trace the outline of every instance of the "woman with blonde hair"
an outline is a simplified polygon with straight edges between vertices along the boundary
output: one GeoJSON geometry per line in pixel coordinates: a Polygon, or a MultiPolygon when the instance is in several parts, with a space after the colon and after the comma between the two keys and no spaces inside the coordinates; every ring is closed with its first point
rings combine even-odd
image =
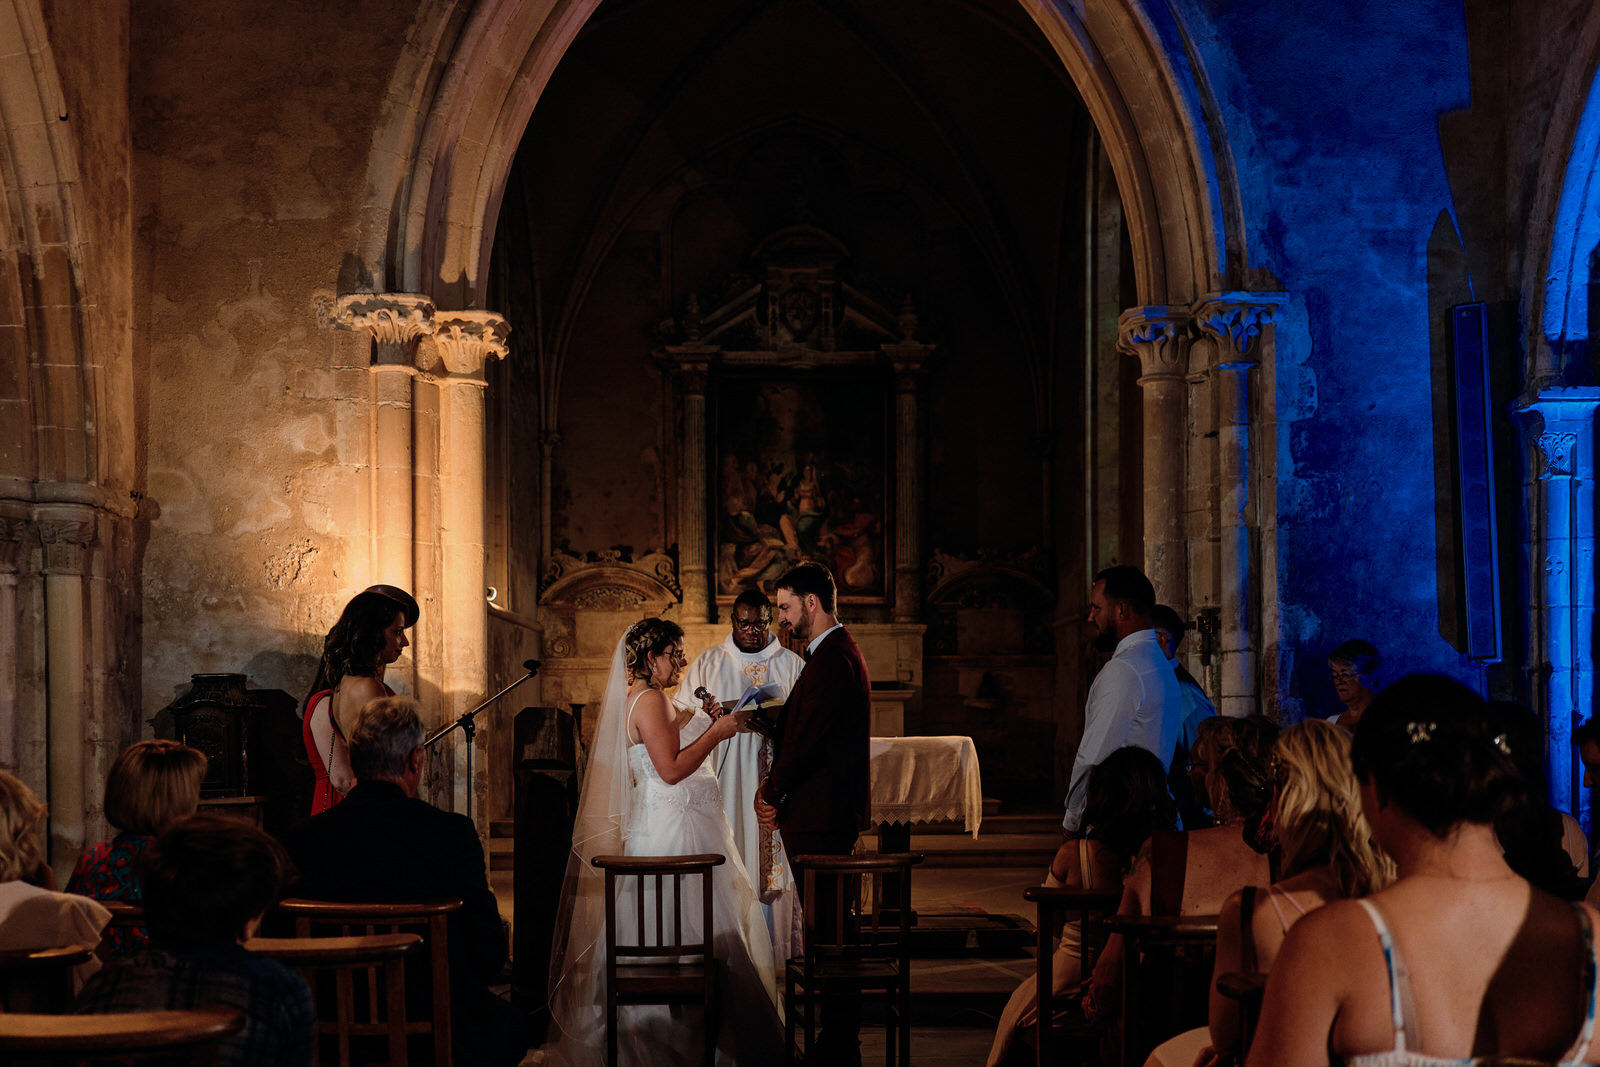
{"type": "MultiPolygon", "coordinates": [[[[111,915],[104,907],[88,898],[53,891],[54,877],[45,860],[38,830],[47,811],[27,785],[8,773],[0,772],[0,950],[26,950],[74,945],[96,945],[111,915]]],[[[79,981],[99,967],[95,960],[78,968],[79,981]]]]}
{"type": "MultiPolygon", "coordinates": [[[[98,900],[137,904],[143,902],[137,867],[149,844],[176,821],[195,812],[208,761],[202,752],[174,740],[146,740],[130,746],[117,757],[107,778],[104,808],[107,820],[120,831],[114,838],[90,847],[80,856],[65,890],[98,900]]],[[[113,929],[110,939],[112,957],[143,949],[149,940],[143,927],[113,929]]]]}
{"type": "Polygon", "coordinates": [[[1270,832],[1278,851],[1278,880],[1262,891],[1251,885],[1230,895],[1219,915],[1215,970],[1210,996],[1209,1027],[1184,1033],[1157,1048],[1151,1062],[1181,1067],[1230,1063],[1239,1051],[1239,1003],[1219,994],[1215,978],[1233,972],[1268,974],[1288,931],[1300,918],[1330,901],[1365,896],[1385,887],[1394,877],[1394,865],[1377,847],[1362,811],[1359,789],[1351,763],[1349,734],[1324,720],[1309,720],[1286,730],[1275,744],[1270,763],[1274,794],[1269,808],[1270,832]]]}

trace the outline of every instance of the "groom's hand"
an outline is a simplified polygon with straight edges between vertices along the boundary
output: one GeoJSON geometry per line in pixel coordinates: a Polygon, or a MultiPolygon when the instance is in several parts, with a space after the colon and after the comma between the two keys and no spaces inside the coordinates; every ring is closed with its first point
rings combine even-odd
{"type": "Polygon", "coordinates": [[[777,829],[777,809],[766,801],[761,790],[757,790],[754,801],[754,809],[760,826],[764,829],[772,831],[777,829]]]}

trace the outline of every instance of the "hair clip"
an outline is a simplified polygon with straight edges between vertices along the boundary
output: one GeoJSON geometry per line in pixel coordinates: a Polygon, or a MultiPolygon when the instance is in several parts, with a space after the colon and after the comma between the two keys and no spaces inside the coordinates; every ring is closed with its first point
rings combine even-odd
{"type": "Polygon", "coordinates": [[[1416,744],[1431,740],[1433,731],[1438,728],[1435,722],[1421,722],[1415,721],[1407,723],[1405,727],[1411,743],[1416,744]]]}
{"type": "Polygon", "coordinates": [[[1507,756],[1511,756],[1511,747],[1508,741],[1508,736],[1503,733],[1494,736],[1491,740],[1492,745],[1507,756]]]}

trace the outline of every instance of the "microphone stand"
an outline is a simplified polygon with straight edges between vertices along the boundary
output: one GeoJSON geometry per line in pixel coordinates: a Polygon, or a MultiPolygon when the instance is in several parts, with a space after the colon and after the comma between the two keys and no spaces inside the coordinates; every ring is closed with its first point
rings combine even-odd
{"type": "Polygon", "coordinates": [[[523,668],[527,673],[478,706],[428,736],[422,744],[425,749],[459,727],[465,736],[467,744],[468,818],[472,813],[471,788],[473,764],[473,740],[475,732],[475,717],[514,689],[538,674],[541,665],[540,661],[531,659],[523,662],[523,668]]]}

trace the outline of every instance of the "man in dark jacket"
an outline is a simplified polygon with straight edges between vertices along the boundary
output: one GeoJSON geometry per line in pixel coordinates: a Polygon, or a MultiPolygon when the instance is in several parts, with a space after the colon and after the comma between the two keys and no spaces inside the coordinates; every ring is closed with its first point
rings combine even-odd
{"type": "MultiPolygon", "coordinates": [[[[531,1043],[529,1022],[522,1013],[487,989],[506,961],[507,943],[495,899],[488,885],[483,851],[473,823],[466,816],[444,812],[416,797],[424,761],[423,730],[415,701],[387,696],[367,703],[349,740],[351,768],[358,782],[340,804],[287,833],[284,842],[303,879],[293,889],[302,898],[355,902],[390,902],[449,897],[462,899],[463,907],[448,917],[453,1051],[460,1064],[492,1067],[518,1064],[531,1043]]],[[[408,977],[425,969],[408,967],[408,977]]]]}
{"type": "MultiPolygon", "coordinates": [[[[785,705],[767,779],[755,801],[758,820],[781,831],[787,854],[851,854],[859,832],[870,823],[869,735],[870,731],[870,681],[865,661],[856,642],[836,618],[836,588],[831,573],[823,565],[809,561],[794,568],[775,583],[779,625],[793,637],[807,642],[807,662],[785,705]]],[[[835,998],[826,1004],[817,1049],[807,1049],[808,1060],[844,1065],[859,1063],[859,1003],[849,998],[835,998]]],[[[821,911],[818,922],[830,921],[821,911]]]]}

